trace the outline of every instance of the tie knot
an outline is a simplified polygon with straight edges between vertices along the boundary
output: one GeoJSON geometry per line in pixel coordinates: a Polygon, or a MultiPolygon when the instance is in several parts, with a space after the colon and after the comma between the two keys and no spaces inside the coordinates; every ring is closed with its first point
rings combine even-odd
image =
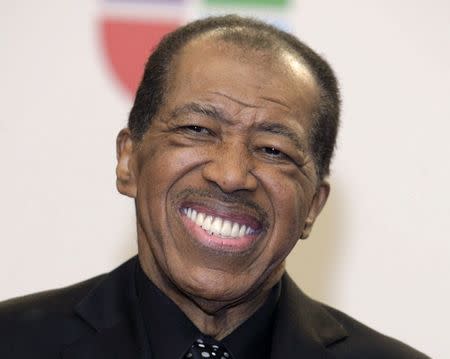
{"type": "Polygon", "coordinates": [[[207,358],[214,359],[233,359],[227,350],[227,349],[218,342],[212,339],[208,339],[198,338],[192,345],[188,352],[185,356],[185,358],[196,359],[203,359],[207,358]]]}

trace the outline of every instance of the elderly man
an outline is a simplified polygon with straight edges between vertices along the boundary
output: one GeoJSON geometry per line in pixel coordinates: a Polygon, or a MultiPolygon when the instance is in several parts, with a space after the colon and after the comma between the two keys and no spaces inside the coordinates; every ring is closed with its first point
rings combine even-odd
{"type": "Polygon", "coordinates": [[[285,259],[299,239],[306,239],[328,196],[329,186],[326,180],[337,133],[339,113],[339,93],[333,72],[323,59],[291,35],[260,22],[233,16],[198,20],[166,36],[150,57],[127,126],[117,137],[117,187],[120,192],[135,199],[139,255],[112,272],[70,287],[11,300],[0,305],[0,358],[143,358],[170,359],[193,358],[425,358],[422,354],[403,344],[369,329],[341,312],[314,301],[302,293],[285,273],[285,259]]]}

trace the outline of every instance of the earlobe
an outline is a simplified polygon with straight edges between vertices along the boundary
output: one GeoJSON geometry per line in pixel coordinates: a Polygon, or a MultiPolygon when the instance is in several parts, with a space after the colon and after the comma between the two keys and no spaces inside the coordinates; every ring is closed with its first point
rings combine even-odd
{"type": "Polygon", "coordinates": [[[134,198],[136,197],[137,190],[136,185],[136,178],[135,169],[133,168],[134,154],[134,144],[129,128],[124,128],[119,133],[117,137],[116,144],[117,165],[116,170],[116,185],[119,192],[124,195],[134,198]]]}
{"type": "Polygon", "coordinates": [[[312,201],[308,216],[305,221],[304,228],[300,237],[300,239],[307,239],[312,229],[314,223],[317,217],[323,208],[328,198],[330,191],[330,186],[328,182],[323,181],[317,189],[312,201]]]}

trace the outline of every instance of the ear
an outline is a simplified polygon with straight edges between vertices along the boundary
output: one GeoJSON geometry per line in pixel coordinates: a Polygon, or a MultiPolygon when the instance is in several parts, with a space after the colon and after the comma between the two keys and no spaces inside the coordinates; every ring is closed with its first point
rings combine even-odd
{"type": "Polygon", "coordinates": [[[305,221],[304,229],[303,230],[300,239],[307,239],[312,229],[314,222],[324,206],[328,198],[330,191],[330,186],[328,182],[322,181],[318,187],[312,201],[308,216],[305,221]]]}
{"type": "Polygon", "coordinates": [[[137,190],[135,169],[133,168],[134,160],[134,147],[135,145],[130,130],[127,128],[123,128],[119,133],[117,137],[116,144],[117,165],[116,170],[116,185],[119,192],[124,195],[134,198],[136,197],[137,190]]]}

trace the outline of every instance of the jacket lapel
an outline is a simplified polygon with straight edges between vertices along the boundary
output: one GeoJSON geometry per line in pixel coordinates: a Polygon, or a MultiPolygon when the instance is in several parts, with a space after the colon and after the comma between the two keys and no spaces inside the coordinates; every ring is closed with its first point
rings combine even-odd
{"type": "Polygon", "coordinates": [[[85,333],[75,342],[65,347],[62,353],[62,358],[66,359],[79,358],[94,359],[111,358],[150,358],[149,354],[148,341],[145,336],[145,331],[138,307],[135,282],[135,272],[138,258],[134,257],[104,278],[75,308],[75,312],[88,324],[91,330],[85,333]]]}
{"type": "Polygon", "coordinates": [[[282,288],[275,320],[272,344],[272,350],[271,359],[278,359],[319,358],[333,358],[333,356],[327,349],[328,346],[348,336],[347,332],[337,320],[319,303],[314,301],[301,292],[289,276],[285,274],[282,280],[282,288]]]}

